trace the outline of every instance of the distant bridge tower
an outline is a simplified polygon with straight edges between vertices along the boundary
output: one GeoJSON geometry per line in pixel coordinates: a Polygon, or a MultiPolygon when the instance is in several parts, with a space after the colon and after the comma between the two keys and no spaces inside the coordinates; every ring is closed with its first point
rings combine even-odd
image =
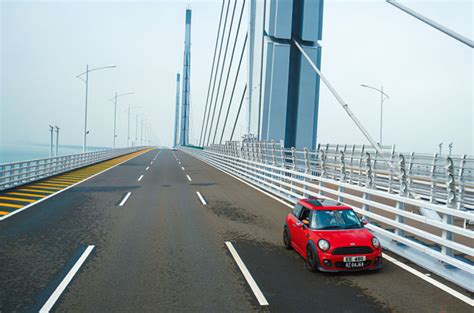
{"type": "Polygon", "coordinates": [[[185,31],[185,48],[184,52],[183,73],[182,103],[181,116],[181,124],[180,141],[180,145],[187,145],[189,142],[189,123],[190,101],[190,66],[191,24],[191,10],[187,8],[186,12],[185,31]]]}
{"type": "Polygon", "coordinates": [[[179,144],[178,140],[179,132],[179,115],[180,95],[180,74],[178,73],[176,77],[176,100],[175,119],[174,134],[173,147],[175,147],[179,144]]]}
{"type": "Polygon", "coordinates": [[[319,95],[320,82],[318,77],[292,41],[298,40],[319,69],[321,61],[321,48],[317,42],[322,36],[323,0],[304,1],[300,0],[268,0],[266,9],[267,15],[265,26],[264,63],[263,103],[261,113],[261,120],[259,133],[261,140],[283,140],[286,147],[307,148],[315,148],[316,143],[319,95]]]}

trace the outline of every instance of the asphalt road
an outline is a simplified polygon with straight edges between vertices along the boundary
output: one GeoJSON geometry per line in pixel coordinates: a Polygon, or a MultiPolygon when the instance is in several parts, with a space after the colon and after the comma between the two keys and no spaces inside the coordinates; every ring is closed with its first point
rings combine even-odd
{"type": "Polygon", "coordinates": [[[40,309],[89,244],[96,246],[52,309],[58,312],[248,312],[254,311],[289,312],[309,311],[315,312],[471,312],[472,307],[386,261],[382,271],[370,273],[332,274],[310,273],[305,268],[303,260],[293,251],[284,250],[281,241],[282,225],[289,208],[227,175],[181,152],[161,151],[154,150],[133,159],[16,215],[0,223],[0,312],[34,312],[40,309]],[[270,305],[261,307],[225,244],[226,240],[231,242],[270,305]],[[203,205],[197,195],[198,190],[203,196],[208,205],[203,205]],[[129,199],[120,206],[124,198],[130,191],[129,199]]]}

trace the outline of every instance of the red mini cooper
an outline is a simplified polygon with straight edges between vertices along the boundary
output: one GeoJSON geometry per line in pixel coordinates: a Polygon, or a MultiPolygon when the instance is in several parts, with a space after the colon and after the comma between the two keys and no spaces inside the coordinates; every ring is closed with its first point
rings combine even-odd
{"type": "Polygon", "coordinates": [[[284,244],[287,249],[293,248],[305,258],[308,270],[313,271],[318,270],[328,272],[358,270],[376,270],[382,267],[381,245],[378,239],[364,227],[367,222],[358,218],[356,214],[350,207],[342,205],[332,200],[311,198],[301,200],[296,204],[292,212],[288,214],[284,228],[283,236],[284,244]]]}

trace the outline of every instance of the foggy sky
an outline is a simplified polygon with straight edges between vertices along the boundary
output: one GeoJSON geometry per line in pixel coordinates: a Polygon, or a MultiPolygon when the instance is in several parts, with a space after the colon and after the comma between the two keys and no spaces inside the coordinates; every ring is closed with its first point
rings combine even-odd
{"type": "MultiPolygon", "coordinates": [[[[1,1],[1,60],[0,137],[3,142],[48,143],[48,124],[57,124],[61,129],[61,143],[82,145],[85,85],[75,76],[85,70],[86,64],[96,67],[114,64],[117,68],[90,73],[88,145],[112,146],[113,104],[107,100],[117,93],[133,91],[134,95],[119,98],[117,146],[126,146],[128,104],[144,107],[132,113],[131,138],[135,138],[135,114],[139,112],[147,117],[158,144],[171,145],[174,122],[176,73],[182,71],[186,1],[75,2],[1,1]]],[[[378,139],[379,111],[379,95],[373,91],[359,86],[365,84],[383,88],[390,96],[384,108],[384,144],[395,144],[400,151],[436,152],[438,142],[454,142],[454,154],[474,154],[473,53],[471,49],[382,1],[326,1],[324,10],[322,70],[373,136],[378,139]]],[[[199,137],[220,10],[220,1],[190,1],[192,10],[191,83],[191,142],[199,137]]],[[[318,143],[367,143],[326,88],[322,85],[321,90],[318,143]]],[[[405,1],[411,8],[468,37],[473,38],[473,5],[471,1],[405,1]]],[[[246,78],[245,65],[236,90],[236,108],[246,78]]],[[[243,112],[237,131],[237,138],[243,133],[246,116],[243,112]]],[[[244,34],[242,30],[237,49],[239,53],[244,34]]],[[[248,27],[245,17],[241,27],[248,27]]],[[[238,2],[236,14],[241,10],[238,2]]]]}

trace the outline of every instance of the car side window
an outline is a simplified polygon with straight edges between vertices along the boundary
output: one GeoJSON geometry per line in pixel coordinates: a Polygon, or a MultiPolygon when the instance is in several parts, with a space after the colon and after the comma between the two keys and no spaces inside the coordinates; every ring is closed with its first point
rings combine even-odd
{"type": "Polygon", "coordinates": [[[293,215],[298,218],[299,218],[302,208],[303,208],[301,204],[297,203],[294,208],[293,211],[293,215]]]}
{"type": "Polygon", "coordinates": [[[307,208],[303,207],[303,208],[299,217],[300,222],[301,221],[305,220],[305,219],[309,221],[310,216],[310,212],[311,210],[307,208]]]}

